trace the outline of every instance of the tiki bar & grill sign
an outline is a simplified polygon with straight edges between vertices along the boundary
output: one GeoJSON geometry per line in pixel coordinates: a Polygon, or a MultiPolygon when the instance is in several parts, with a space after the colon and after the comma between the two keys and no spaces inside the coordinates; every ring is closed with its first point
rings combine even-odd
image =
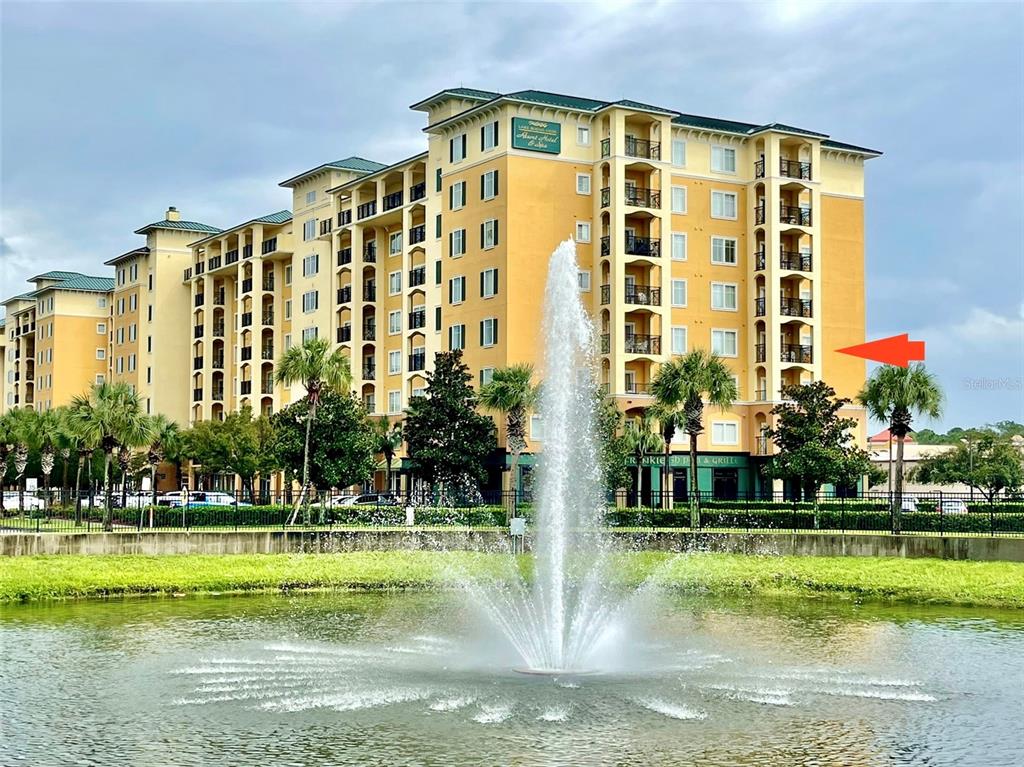
{"type": "Polygon", "coordinates": [[[556,154],[560,153],[560,140],[561,134],[560,123],[544,121],[515,117],[512,121],[512,148],[556,154]]]}

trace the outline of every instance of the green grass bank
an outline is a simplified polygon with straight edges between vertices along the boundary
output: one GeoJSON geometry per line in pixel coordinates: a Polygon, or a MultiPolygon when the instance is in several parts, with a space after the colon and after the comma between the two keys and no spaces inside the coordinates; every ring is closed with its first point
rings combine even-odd
{"type": "MultiPolygon", "coordinates": [[[[334,589],[433,588],[443,586],[454,571],[481,576],[508,577],[508,559],[500,555],[463,552],[384,551],[335,554],[308,554],[141,556],[30,556],[5,559],[0,570],[0,602],[108,596],[334,589]]],[[[922,604],[1024,608],[1024,563],[976,562],[924,559],[834,557],[791,557],[714,554],[675,555],[661,552],[618,554],[613,571],[624,584],[637,584],[650,577],[676,590],[714,594],[875,599],[922,604]]],[[[528,567],[528,560],[522,559],[519,566],[528,567]]]]}

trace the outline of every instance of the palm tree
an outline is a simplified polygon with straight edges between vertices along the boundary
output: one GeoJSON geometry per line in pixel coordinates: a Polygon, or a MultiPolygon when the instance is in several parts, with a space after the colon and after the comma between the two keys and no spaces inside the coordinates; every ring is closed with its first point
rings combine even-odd
{"type": "Polygon", "coordinates": [[[659,505],[663,508],[668,508],[672,505],[669,480],[670,472],[669,466],[671,451],[671,444],[678,427],[683,421],[677,408],[664,405],[657,401],[647,412],[653,420],[658,422],[664,450],[664,457],[661,469],[661,501],[659,505]]]}
{"type": "Polygon", "coordinates": [[[510,489],[515,493],[518,489],[518,465],[521,454],[526,446],[527,415],[536,403],[538,395],[538,387],[532,383],[533,369],[531,364],[521,363],[493,371],[491,380],[480,389],[480,402],[486,408],[504,414],[506,419],[506,445],[512,457],[509,474],[510,489]]]}
{"type": "Polygon", "coordinates": [[[84,444],[98,447],[104,454],[104,488],[105,496],[103,522],[104,530],[112,530],[111,497],[111,465],[115,451],[126,445],[144,444],[149,438],[149,424],[147,416],[143,413],[139,396],[126,384],[105,382],[93,386],[88,393],[74,397],[71,404],[68,418],[75,432],[82,440],[84,444]]]}
{"type": "Polygon", "coordinates": [[[394,456],[401,446],[403,437],[402,428],[402,423],[398,421],[392,422],[386,415],[380,419],[373,422],[372,426],[376,445],[375,450],[383,454],[386,464],[386,492],[391,492],[392,463],[394,456]]]}
{"type": "Polygon", "coordinates": [[[8,469],[8,464],[11,456],[14,450],[14,444],[13,427],[11,421],[11,413],[10,411],[0,416],[0,515],[6,514],[6,510],[4,506],[3,485],[8,469]]]}
{"type": "Polygon", "coordinates": [[[662,449],[662,440],[652,429],[654,419],[651,413],[645,410],[639,419],[627,421],[624,436],[624,444],[627,451],[633,454],[636,464],[636,476],[637,506],[642,505],[643,475],[643,459],[645,455],[657,452],[662,449]]]}
{"type": "Polygon", "coordinates": [[[39,443],[39,414],[34,410],[28,407],[11,410],[11,432],[14,444],[14,466],[16,474],[15,480],[18,488],[18,495],[19,515],[24,513],[24,495],[25,485],[24,476],[28,465],[30,450],[39,443]]]}
{"type": "Polygon", "coordinates": [[[935,376],[927,371],[923,364],[917,363],[905,368],[886,365],[878,368],[871,374],[857,398],[872,418],[889,424],[890,434],[897,439],[896,469],[892,505],[894,532],[900,533],[900,515],[902,507],[904,440],[909,433],[914,415],[923,415],[933,418],[941,417],[943,394],[935,376]]]}
{"type": "Polygon", "coordinates": [[[150,417],[150,442],[147,454],[147,461],[150,468],[152,499],[152,505],[157,506],[157,470],[160,464],[168,457],[172,458],[178,455],[181,447],[181,432],[177,424],[161,414],[150,417]]]}
{"type": "Polygon", "coordinates": [[[730,370],[718,356],[703,349],[696,349],[682,356],[663,363],[654,377],[652,391],[660,408],[668,412],[678,412],[681,407],[681,422],[689,438],[692,500],[691,505],[696,519],[700,502],[697,462],[697,438],[703,430],[703,412],[705,403],[716,406],[724,410],[730,407],[738,395],[737,387],[730,370]]]}
{"type": "Polygon", "coordinates": [[[305,517],[308,522],[309,494],[309,463],[311,432],[318,404],[324,392],[329,391],[342,392],[351,386],[352,378],[349,360],[339,348],[331,352],[329,341],[318,337],[304,341],[301,345],[293,346],[286,350],[277,363],[275,377],[278,382],[286,386],[301,382],[305,389],[307,402],[307,417],[304,446],[302,488],[288,524],[294,523],[300,504],[304,504],[306,510],[305,517]]]}
{"type": "Polygon", "coordinates": [[[44,497],[49,503],[50,476],[54,467],[56,451],[63,438],[63,426],[61,413],[55,410],[47,410],[39,414],[36,426],[37,433],[36,438],[40,447],[40,464],[44,479],[44,497]]]}

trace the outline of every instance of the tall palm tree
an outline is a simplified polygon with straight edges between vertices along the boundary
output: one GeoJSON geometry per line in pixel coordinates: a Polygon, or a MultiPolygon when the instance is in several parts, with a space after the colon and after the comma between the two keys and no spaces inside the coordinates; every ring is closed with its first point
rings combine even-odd
{"type": "Polygon", "coordinates": [[[692,509],[699,510],[700,500],[697,461],[697,438],[703,430],[703,412],[705,403],[724,409],[729,408],[738,396],[737,387],[730,370],[718,356],[703,349],[696,349],[662,364],[653,380],[652,391],[660,408],[668,412],[681,410],[681,422],[689,438],[692,502],[692,509]]]}
{"type": "Polygon", "coordinates": [[[534,371],[531,364],[521,363],[493,371],[492,380],[480,389],[480,402],[486,408],[504,414],[506,419],[506,445],[512,457],[509,474],[509,489],[516,493],[518,489],[518,465],[522,452],[526,446],[527,415],[537,402],[538,388],[532,381],[534,371]]]}
{"type": "Polygon", "coordinates": [[[5,514],[6,510],[4,506],[3,486],[8,469],[8,465],[15,448],[11,412],[9,411],[0,416],[0,515],[5,514]]]}
{"type": "Polygon", "coordinates": [[[296,501],[289,523],[294,523],[300,504],[304,504],[308,522],[309,494],[309,462],[311,433],[317,407],[324,392],[329,391],[341,392],[350,388],[352,381],[349,359],[339,348],[332,352],[328,340],[317,337],[305,341],[286,350],[277,362],[275,379],[286,387],[299,382],[305,387],[307,403],[307,418],[304,445],[302,487],[300,494],[296,501]]]}
{"type": "Polygon", "coordinates": [[[940,418],[943,402],[943,394],[935,376],[927,371],[923,364],[917,363],[905,368],[884,365],[873,371],[857,398],[872,418],[889,424],[890,434],[897,439],[896,465],[892,506],[894,533],[900,533],[900,514],[902,510],[904,441],[911,428],[913,417],[923,415],[933,418],[940,418]]]}
{"type": "Polygon", "coordinates": [[[157,506],[157,470],[160,464],[167,458],[173,458],[179,454],[181,447],[181,432],[177,424],[161,414],[150,417],[150,441],[147,454],[147,463],[149,464],[151,480],[152,505],[157,506]]]}
{"type": "Polygon", "coordinates": [[[657,452],[662,448],[662,440],[653,430],[654,417],[649,411],[645,410],[639,419],[627,421],[624,433],[624,448],[634,456],[636,464],[636,476],[637,506],[642,505],[643,478],[643,459],[645,455],[657,452]]]}
{"type": "Polygon", "coordinates": [[[39,412],[27,407],[11,410],[11,430],[14,446],[14,466],[16,474],[15,480],[18,488],[19,515],[24,512],[25,473],[28,465],[30,450],[38,445],[40,438],[39,412]]]}
{"type": "Polygon", "coordinates": [[[143,413],[140,398],[126,383],[105,383],[93,385],[88,393],[74,397],[71,404],[68,418],[75,431],[86,445],[94,445],[104,452],[104,490],[105,496],[103,522],[104,530],[112,530],[111,497],[111,465],[114,453],[124,445],[143,445],[149,438],[149,418],[143,413]]]}
{"type": "Polygon", "coordinates": [[[37,431],[37,440],[40,450],[40,464],[44,479],[44,497],[49,504],[50,477],[55,463],[56,452],[63,439],[63,426],[61,414],[55,410],[47,410],[39,414],[36,427],[37,431]]]}
{"type": "Polygon", "coordinates": [[[391,492],[392,464],[394,456],[401,446],[403,437],[402,423],[398,421],[392,422],[386,415],[380,419],[373,422],[372,426],[376,445],[375,450],[383,455],[386,463],[386,492],[391,492]]]}

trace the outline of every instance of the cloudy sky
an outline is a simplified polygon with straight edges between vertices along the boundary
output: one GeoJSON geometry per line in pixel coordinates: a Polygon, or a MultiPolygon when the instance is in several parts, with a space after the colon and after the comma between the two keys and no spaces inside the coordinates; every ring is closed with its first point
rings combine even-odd
{"type": "Polygon", "coordinates": [[[1024,418],[1024,127],[1024,12],[1020,3],[901,4],[808,4],[797,2],[704,5],[673,3],[526,4],[198,3],[2,3],[2,143],[0,179],[0,292],[5,297],[24,290],[24,280],[42,268],[61,267],[102,274],[102,261],[139,244],[132,231],[175,204],[188,217],[224,227],[291,204],[278,182],[299,171],[352,153],[388,163],[422,150],[422,116],[407,105],[442,88],[463,85],[505,92],[533,88],[605,99],[628,98],[698,114],[799,125],[886,152],[868,167],[867,244],[869,338],[906,332],[927,342],[928,365],[939,374],[948,395],[946,415],[935,428],[1024,418]]]}

